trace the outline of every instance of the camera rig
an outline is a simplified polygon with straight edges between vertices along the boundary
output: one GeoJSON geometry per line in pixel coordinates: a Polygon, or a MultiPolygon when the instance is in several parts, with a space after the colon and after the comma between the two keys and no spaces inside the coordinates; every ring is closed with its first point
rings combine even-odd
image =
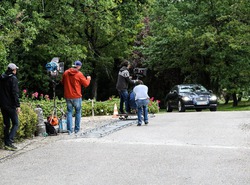
{"type": "Polygon", "coordinates": [[[133,71],[133,75],[137,77],[138,80],[140,77],[146,77],[147,73],[147,68],[134,68],[133,71]]]}

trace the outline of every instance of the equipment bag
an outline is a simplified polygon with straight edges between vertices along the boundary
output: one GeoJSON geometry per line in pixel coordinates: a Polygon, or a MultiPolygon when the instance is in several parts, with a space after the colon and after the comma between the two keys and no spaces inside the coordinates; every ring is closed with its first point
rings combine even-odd
{"type": "Polygon", "coordinates": [[[57,134],[57,132],[55,128],[54,129],[54,125],[53,127],[49,122],[44,122],[45,124],[46,129],[46,133],[50,136],[56,136],[57,134]]]}

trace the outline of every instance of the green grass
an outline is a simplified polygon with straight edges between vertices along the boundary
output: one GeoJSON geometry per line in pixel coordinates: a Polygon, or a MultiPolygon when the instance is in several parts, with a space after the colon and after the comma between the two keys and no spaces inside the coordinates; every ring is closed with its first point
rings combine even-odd
{"type": "Polygon", "coordinates": [[[218,106],[217,111],[250,111],[250,101],[242,101],[238,103],[238,106],[233,107],[233,102],[229,102],[228,104],[220,103],[218,106]]]}

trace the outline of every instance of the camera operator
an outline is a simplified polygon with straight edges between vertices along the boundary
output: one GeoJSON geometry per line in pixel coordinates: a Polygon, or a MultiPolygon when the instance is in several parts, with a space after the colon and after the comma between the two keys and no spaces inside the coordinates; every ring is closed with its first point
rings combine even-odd
{"type": "Polygon", "coordinates": [[[82,86],[87,87],[89,86],[91,80],[90,76],[85,77],[80,71],[82,64],[80,61],[75,61],[73,66],[69,69],[64,72],[62,80],[62,84],[64,85],[64,96],[66,100],[67,106],[67,129],[70,136],[73,132],[72,125],[72,118],[73,108],[75,108],[75,123],[74,132],[76,133],[80,131],[81,116],[82,100],[82,95],[81,88],[82,86]]]}
{"type": "Polygon", "coordinates": [[[136,80],[132,80],[130,79],[129,68],[131,68],[130,62],[126,60],[125,60],[121,63],[120,67],[121,67],[118,74],[118,80],[117,78],[116,88],[118,91],[120,99],[120,103],[119,112],[121,114],[126,114],[130,113],[129,106],[129,102],[128,85],[131,84],[135,85],[136,80]],[[125,102],[125,108],[126,112],[124,112],[124,110],[123,106],[125,102]]]}

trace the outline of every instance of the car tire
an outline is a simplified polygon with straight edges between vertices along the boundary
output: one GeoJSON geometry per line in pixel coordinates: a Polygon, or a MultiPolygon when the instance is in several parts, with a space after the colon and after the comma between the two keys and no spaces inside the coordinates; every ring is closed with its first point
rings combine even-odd
{"type": "Polygon", "coordinates": [[[166,111],[168,112],[172,112],[173,110],[173,109],[169,103],[170,102],[166,102],[166,111]]]}
{"type": "Polygon", "coordinates": [[[217,109],[217,107],[212,107],[214,108],[210,108],[210,111],[216,111],[217,109]]]}
{"type": "Polygon", "coordinates": [[[178,111],[181,112],[185,112],[185,108],[181,100],[179,100],[178,103],[178,111]]]}

